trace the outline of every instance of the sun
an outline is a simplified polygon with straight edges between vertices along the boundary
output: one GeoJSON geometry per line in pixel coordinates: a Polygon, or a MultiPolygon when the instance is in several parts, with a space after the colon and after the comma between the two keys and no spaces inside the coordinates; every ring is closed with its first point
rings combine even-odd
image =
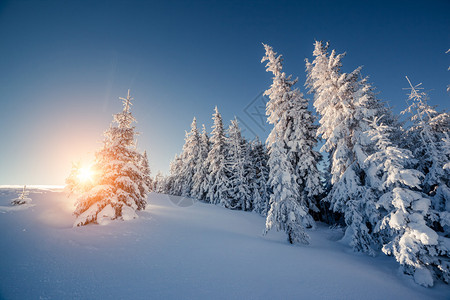
{"type": "Polygon", "coordinates": [[[81,184],[82,183],[88,183],[93,181],[94,172],[93,171],[91,168],[91,166],[87,166],[79,168],[78,172],[77,177],[81,184]]]}

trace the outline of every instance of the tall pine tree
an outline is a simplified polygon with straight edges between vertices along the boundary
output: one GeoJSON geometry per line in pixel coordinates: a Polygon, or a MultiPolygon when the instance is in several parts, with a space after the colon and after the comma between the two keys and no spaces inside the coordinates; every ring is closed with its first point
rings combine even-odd
{"type": "Polygon", "coordinates": [[[194,116],[191,126],[190,132],[186,132],[185,144],[184,144],[182,152],[181,157],[182,162],[181,169],[178,175],[181,182],[181,195],[187,197],[193,196],[191,193],[194,184],[193,179],[195,173],[197,168],[200,152],[200,137],[197,126],[196,119],[194,116]]]}
{"type": "Polygon", "coordinates": [[[206,200],[206,195],[208,187],[208,164],[207,160],[210,149],[210,143],[208,135],[206,130],[205,125],[202,125],[202,133],[200,139],[199,154],[197,158],[197,162],[195,167],[193,181],[193,186],[191,194],[194,198],[201,200],[206,200]]]}
{"type": "Polygon", "coordinates": [[[114,115],[114,122],[117,126],[111,125],[109,129],[104,133],[105,137],[102,149],[96,153],[96,160],[93,167],[96,172],[97,179],[94,186],[77,198],[75,214],[77,218],[73,226],[79,226],[91,223],[104,223],[114,219],[129,220],[137,217],[135,211],[145,209],[148,190],[146,179],[149,174],[143,172],[141,164],[144,156],[136,149],[135,138],[136,134],[135,127],[131,124],[136,121],[130,112],[131,100],[129,90],[127,98],[120,98],[123,102],[123,112],[114,115]]]}
{"type": "Polygon", "coordinates": [[[207,201],[213,204],[219,204],[225,205],[227,201],[226,186],[228,179],[226,172],[226,166],[225,162],[227,150],[226,139],[221,115],[216,106],[213,116],[213,129],[211,135],[211,149],[208,154],[207,160],[209,177],[208,175],[208,183],[207,201]]]}
{"type": "Polygon", "coordinates": [[[274,226],[279,230],[284,230],[288,236],[289,243],[308,243],[308,235],[305,233],[304,224],[311,226],[314,222],[304,202],[302,203],[300,197],[300,191],[297,174],[298,153],[292,132],[296,130],[294,126],[295,109],[300,101],[302,101],[302,94],[296,89],[291,89],[297,80],[291,80],[291,76],[286,77],[286,74],[282,70],[282,57],[277,55],[270,46],[264,45],[266,53],[261,62],[267,61],[266,67],[266,71],[273,74],[273,82],[270,88],[265,93],[270,99],[267,104],[266,111],[269,123],[275,125],[268,137],[267,142],[269,149],[269,184],[272,190],[270,201],[271,206],[266,221],[266,232],[274,226]]]}
{"type": "Polygon", "coordinates": [[[181,196],[182,184],[182,179],[180,175],[180,174],[182,167],[182,161],[181,157],[177,154],[175,154],[174,159],[171,161],[170,166],[170,173],[166,180],[165,185],[165,191],[169,194],[177,196],[181,196]]]}
{"type": "Polygon", "coordinates": [[[306,84],[314,95],[314,106],[320,116],[318,132],[316,133],[326,141],[321,150],[329,153],[330,158],[331,190],[325,199],[329,202],[332,210],[343,215],[347,226],[346,237],[354,250],[374,254],[373,247],[380,247],[379,243],[372,236],[373,228],[380,218],[375,206],[375,198],[371,182],[367,175],[370,170],[371,166],[366,164],[366,158],[373,152],[373,143],[368,136],[367,132],[370,128],[368,120],[375,116],[384,114],[389,122],[396,122],[389,109],[376,99],[373,93],[373,89],[367,82],[366,78],[361,79],[359,68],[350,73],[343,73],[341,69],[343,54],[337,54],[334,50],[328,53],[328,43],[316,42],[313,54],[315,58],[312,64],[306,60],[307,78],[306,84]]]}
{"type": "Polygon", "coordinates": [[[151,173],[148,158],[147,151],[144,151],[141,161],[141,170],[144,175],[144,181],[147,186],[149,189],[149,191],[153,191],[153,182],[151,177],[151,173]]]}
{"type": "Polygon", "coordinates": [[[248,144],[242,136],[240,128],[239,128],[237,119],[233,119],[229,127],[227,139],[228,150],[226,158],[226,166],[228,175],[227,186],[227,198],[226,207],[234,209],[240,209],[248,211],[252,209],[252,197],[250,179],[252,172],[250,169],[250,161],[248,144]]]}

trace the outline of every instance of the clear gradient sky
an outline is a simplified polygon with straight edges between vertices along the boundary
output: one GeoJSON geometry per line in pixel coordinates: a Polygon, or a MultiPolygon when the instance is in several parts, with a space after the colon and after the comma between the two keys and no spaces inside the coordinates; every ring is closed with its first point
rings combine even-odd
{"type": "Polygon", "coordinates": [[[397,113],[406,106],[405,100],[406,74],[415,83],[422,82],[433,103],[448,111],[450,99],[445,87],[450,83],[450,54],[444,54],[450,47],[450,1],[193,1],[3,1],[0,7],[0,184],[63,184],[74,160],[88,161],[101,145],[103,131],[108,128],[114,114],[122,109],[118,98],[125,96],[128,88],[135,99],[132,110],[138,121],[139,148],[148,150],[153,174],[160,170],[167,173],[169,162],[182,148],[185,130],[189,130],[193,115],[210,129],[212,109],[217,105],[226,122],[236,116],[240,119],[248,137],[258,134],[264,141],[270,127],[260,125],[257,113],[259,101],[251,102],[271,84],[271,77],[260,62],[264,52],[261,42],[267,43],[284,56],[286,72],[299,77],[298,87],[304,92],[305,71],[304,59],[312,57],[314,39],[330,41],[332,49],[347,53],[344,63],[344,71],[350,71],[360,65],[364,66],[363,72],[377,88],[380,99],[387,100],[397,113]]]}

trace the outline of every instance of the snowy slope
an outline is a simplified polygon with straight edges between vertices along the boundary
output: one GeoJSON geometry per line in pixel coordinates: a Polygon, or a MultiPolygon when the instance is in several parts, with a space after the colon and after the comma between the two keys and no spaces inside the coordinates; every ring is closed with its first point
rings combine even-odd
{"type": "Polygon", "coordinates": [[[147,211],[139,213],[140,219],[124,222],[113,222],[105,226],[95,225],[72,229],[73,200],[68,199],[63,192],[54,188],[46,189],[31,189],[30,197],[35,205],[18,210],[9,208],[9,201],[16,196],[13,189],[0,188],[0,255],[0,298],[5,299],[234,299],[445,299],[450,297],[450,287],[439,282],[435,287],[427,289],[417,285],[407,276],[399,274],[397,265],[393,259],[382,255],[375,258],[355,254],[347,247],[335,241],[341,236],[341,232],[320,225],[316,231],[310,231],[311,246],[292,246],[287,244],[283,233],[271,232],[265,237],[261,236],[265,220],[256,214],[230,210],[202,203],[179,202],[181,198],[151,193],[147,211]]]}

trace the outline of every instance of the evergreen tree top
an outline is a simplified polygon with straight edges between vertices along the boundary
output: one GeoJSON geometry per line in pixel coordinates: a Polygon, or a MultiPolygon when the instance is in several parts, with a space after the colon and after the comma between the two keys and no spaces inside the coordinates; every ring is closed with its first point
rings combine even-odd
{"type": "Polygon", "coordinates": [[[123,103],[123,111],[120,113],[114,115],[114,119],[118,124],[120,129],[121,128],[131,128],[131,124],[134,122],[137,122],[135,118],[132,115],[130,111],[131,105],[132,105],[131,100],[135,99],[130,97],[130,90],[128,90],[128,93],[126,98],[120,97],[119,98],[123,103]]]}
{"type": "Polygon", "coordinates": [[[264,57],[262,58],[261,63],[267,61],[266,67],[266,71],[268,72],[272,72],[275,76],[281,76],[282,66],[283,59],[281,54],[277,56],[277,52],[274,51],[272,47],[268,45],[263,43],[266,52],[264,57]]]}
{"type": "Polygon", "coordinates": [[[127,98],[123,98],[121,97],[118,99],[122,100],[124,108],[123,107],[123,112],[125,113],[129,113],[130,107],[132,105],[131,100],[135,99],[133,98],[131,98],[130,95],[130,89],[128,89],[128,91],[127,98]]]}

